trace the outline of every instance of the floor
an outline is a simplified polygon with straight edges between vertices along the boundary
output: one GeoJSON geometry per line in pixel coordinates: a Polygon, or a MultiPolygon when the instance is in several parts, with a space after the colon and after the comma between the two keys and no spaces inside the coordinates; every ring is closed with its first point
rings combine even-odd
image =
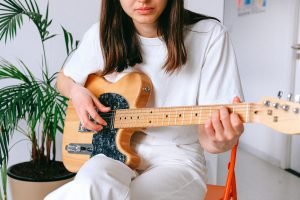
{"type": "MultiPolygon", "coordinates": [[[[236,173],[238,196],[238,200],[300,200],[300,178],[296,176],[266,162],[240,149],[237,154],[236,173]]],[[[224,181],[226,177],[226,172],[222,173],[219,178],[222,181],[224,181]]]]}

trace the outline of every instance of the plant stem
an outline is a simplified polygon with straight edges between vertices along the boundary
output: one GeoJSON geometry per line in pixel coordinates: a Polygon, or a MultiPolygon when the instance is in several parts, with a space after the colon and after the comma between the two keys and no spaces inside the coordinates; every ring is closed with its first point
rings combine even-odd
{"type": "Polygon", "coordinates": [[[69,57],[76,49],[73,49],[67,56],[63,62],[62,67],[61,65],[61,70],[63,68],[69,57]]]}
{"type": "Polygon", "coordinates": [[[2,192],[1,189],[0,192],[0,199],[7,200],[7,160],[5,159],[3,159],[1,165],[2,163],[1,173],[1,177],[2,187],[3,191],[2,192]],[[3,192],[3,195],[2,197],[2,193],[3,192]]]}
{"type": "Polygon", "coordinates": [[[44,43],[41,37],[43,52],[43,56],[45,64],[45,70],[48,78],[48,65],[47,63],[46,52],[44,43]]]}
{"type": "Polygon", "coordinates": [[[46,157],[46,161],[49,162],[50,160],[50,152],[52,140],[49,136],[49,134],[47,134],[46,147],[47,152],[46,157]]]}
{"type": "Polygon", "coordinates": [[[34,130],[32,130],[33,134],[32,132],[32,139],[31,137],[32,141],[32,158],[33,162],[36,162],[39,158],[39,153],[37,149],[37,141],[35,135],[36,135],[34,130]]]}

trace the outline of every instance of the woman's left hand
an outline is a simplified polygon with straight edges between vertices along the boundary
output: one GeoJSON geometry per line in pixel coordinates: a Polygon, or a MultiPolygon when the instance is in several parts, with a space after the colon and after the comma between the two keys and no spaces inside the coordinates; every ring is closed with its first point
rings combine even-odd
{"type": "MultiPolygon", "coordinates": [[[[218,110],[212,113],[212,117],[206,121],[205,125],[201,125],[200,128],[199,139],[200,143],[205,150],[211,153],[219,153],[224,152],[231,149],[237,143],[239,138],[244,131],[244,127],[243,123],[238,114],[234,113],[230,113],[226,107],[223,107],[218,110]]],[[[239,97],[235,97],[233,101],[235,103],[240,103],[239,97]]]]}

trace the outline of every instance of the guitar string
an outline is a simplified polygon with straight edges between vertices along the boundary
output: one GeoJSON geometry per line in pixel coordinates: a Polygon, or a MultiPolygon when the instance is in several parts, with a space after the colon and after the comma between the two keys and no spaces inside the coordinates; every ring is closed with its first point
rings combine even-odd
{"type": "MultiPolygon", "coordinates": [[[[155,112],[151,113],[147,112],[134,112],[116,113],[102,113],[99,115],[103,118],[105,118],[115,116],[123,116],[124,119],[124,117],[139,116],[163,116],[167,115],[174,116],[174,113],[177,113],[176,116],[183,115],[183,114],[188,116],[190,117],[192,115],[196,115],[200,116],[200,111],[202,116],[203,115],[206,113],[211,113],[210,110],[203,110],[196,112],[198,111],[194,110],[191,112],[186,111],[183,113],[183,112],[173,111],[155,112]]],[[[240,114],[246,114],[248,110],[246,109],[235,109],[235,113],[240,114]]],[[[265,109],[256,109],[257,112],[266,111],[265,109]]],[[[217,110],[216,108],[215,110],[211,110],[213,111],[217,110]]]]}
{"type": "MultiPolygon", "coordinates": [[[[168,114],[168,116],[167,117],[163,117],[167,115],[163,114],[149,115],[140,115],[138,116],[139,118],[136,116],[126,116],[126,120],[124,116],[119,120],[118,119],[118,123],[120,123],[120,121],[125,121],[126,124],[129,120],[137,120],[135,119],[144,120],[149,120],[154,119],[158,120],[160,119],[164,120],[168,119],[172,120],[173,118],[174,120],[176,119],[180,121],[180,117],[182,120],[190,120],[191,117],[195,119],[203,118],[207,118],[211,116],[211,114],[209,113],[202,113],[200,117],[200,115],[193,115],[189,114],[185,115],[188,117],[181,117],[177,114],[177,115],[168,114]]],[[[288,117],[286,117],[284,116],[279,118],[282,119],[289,120],[294,118],[295,117],[286,116],[288,117]]],[[[107,119],[108,120],[116,117],[113,115],[110,116],[106,116],[104,117],[102,116],[103,119],[107,119]]],[[[246,113],[241,113],[239,114],[243,116],[241,117],[245,117],[246,113]]],[[[277,115],[272,115],[269,117],[273,117],[277,115]]]]}
{"type": "MultiPolygon", "coordinates": [[[[159,124],[163,124],[163,126],[172,126],[181,125],[192,124],[190,125],[204,124],[203,120],[201,121],[197,120],[193,120],[192,123],[186,123],[191,121],[190,120],[185,120],[181,121],[177,121],[181,123],[175,123],[171,121],[166,122],[162,121],[160,123],[156,122],[156,123],[143,122],[133,123],[129,121],[122,123],[123,122],[118,122],[118,127],[151,127],[151,126],[153,127],[162,126],[159,124]]],[[[278,121],[276,123],[286,122],[292,120],[289,118],[280,118],[282,119],[278,119],[278,121]]]]}
{"type": "MultiPolygon", "coordinates": [[[[174,113],[177,113],[176,116],[182,115],[186,115],[190,117],[190,115],[193,115],[200,116],[200,109],[199,111],[195,110],[189,110],[192,112],[186,111],[181,112],[175,111],[168,111],[170,112],[165,111],[153,112],[154,113],[144,112],[137,112],[113,113],[101,113],[100,116],[103,117],[109,117],[115,115],[124,116],[122,117],[135,116],[165,116],[167,115],[174,116],[174,113]]],[[[246,113],[247,109],[237,109],[236,108],[235,113],[242,113],[242,112],[246,113]]],[[[210,110],[201,110],[201,115],[208,113],[210,113],[210,110]]],[[[265,111],[263,110],[258,110],[258,109],[255,111],[265,111]]],[[[216,108],[215,110],[211,110],[213,111],[217,110],[216,108]]]]}
{"type": "MultiPolygon", "coordinates": [[[[177,119],[178,117],[187,118],[185,117],[179,116],[184,114],[180,113],[176,112],[177,111],[171,111],[173,112],[151,113],[152,114],[146,113],[114,113],[100,114],[101,118],[105,118],[109,119],[110,117],[114,117],[116,116],[124,118],[137,117],[143,117],[145,116],[150,117],[165,116],[172,117],[176,116],[177,119]],[[175,113],[177,114],[174,114],[175,113]]],[[[191,113],[184,113],[185,116],[192,117],[190,116],[199,117],[200,116],[200,112],[195,112],[191,113]]],[[[246,115],[247,114],[247,110],[236,110],[235,113],[242,115],[246,115]]],[[[207,114],[207,112],[210,117],[211,113],[211,112],[202,111],[201,114],[202,116],[207,114]]],[[[259,112],[262,111],[266,111],[264,110],[255,110],[259,112]]]]}
{"type": "MultiPolygon", "coordinates": [[[[130,114],[135,113],[133,114],[140,113],[142,114],[147,113],[154,114],[160,112],[166,112],[170,113],[175,112],[180,112],[177,110],[173,110],[176,108],[157,108],[153,109],[149,108],[140,108],[142,109],[136,108],[138,109],[119,109],[111,110],[107,112],[102,112],[101,114],[102,116],[109,115],[113,114],[114,111],[116,114],[130,114]],[[116,113],[117,112],[119,113],[116,113]]],[[[190,112],[194,112],[201,111],[201,112],[218,110],[220,107],[209,108],[205,108],[193,107],[195,108],[189,107],[184,107],[190,109],[185,109],[182,113],[190,112]]],[[[235,112],[238,111],[245,111],[249,110],[249,108],[245,106],[241,106],[237,107],[234,107],[235,112]]],[[[254,109],[258,111],[265,110],[267,109],[254,109]]],[[[228,107],[230,108],[228,109],[234,109],[232,108],[228,107]]]]}
{"type": "MultiPolygon", "coordinates": [[[[170,120],[174,119],[178,120],[179,123],[182,120],[186,120],[186,121],[190,120],[190,116],[189,116],[186,118],[173,116],[172,118],[172,116],[166,117],[158,116],[156,117],[151,117],[139,118],[140,121],[145,120],[157,119],[160,120],[160,119],[163,120],[170,119],[170,120]]],[[[194,117],[194,120],[198,119],[207,118],[211,116],[210,114],[205,114],[205,115],[194,117]]],[[[287,120],[290,119],[294,119],[295,117],[286,116],[282,116],[278,118],[278,120],[281,119],[287,120]]],[[[126,119],[122,119],[117,121],[119,123],[123,121],[124,122],[128,122],[134,120],[136,121],[136,119],[130,118],[126,119]]],[[[269,116],[272,117],[279,117],[277,116],[269,116]]],[[[246,117],[244,116],[242,115],[242,117],[246,117]]],[[[105,119],[109,119],[111,118],[107,118],[105,119]]]]}
{"type": "MultiPolygon", "coordinates": [[[[280,122],[289,121],[292,119],[290,118],[280,118],[276,123],[280,122]]],[[[123,124],[134,123],[132,124],[136,123],[131,121],[123,122],[123,123],[119,121],[118,120],[118,124],[123,124]]],[[[179,124],[183,121],[184,122],[188,122],[191,120],[187,119],[186,120],[182,120],[178,121],[179,122],[175,124],[179,124]]],[[[144,123],[148,124],[150,122],[138,122],[140,123],[144,123]]],[[[195,121],[200,121],[198,120],[192,120],[195,121]]],[[[152,123],[155,124],[155,122],[152,123]]],[[[203,118],[202,120],[204,120],[203,118]]],[[[162,120],[161,122],[163,122],[162,120]]]]}

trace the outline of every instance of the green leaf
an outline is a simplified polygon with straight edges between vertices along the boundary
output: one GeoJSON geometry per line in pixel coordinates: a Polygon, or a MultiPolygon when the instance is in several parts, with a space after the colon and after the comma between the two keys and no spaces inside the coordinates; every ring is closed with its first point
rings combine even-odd
{"type": "Polygon", "coordinates": [[[45,41],[54,37],[58,35],[56,34],[52,35],[51,35],[45,38],[44,41],[45,41]]]}
{"type": "Polygon", "coordinates": [[[4,37],[6,43],[8,38],[13,39],[16,35],[17,31],[16,33],[17,28],[22,26],[23,22],[22,17],[22,13],[23,15],[24,11],[22,7],[17,1],[13,0],[3,0],[4,2],[5,3],[0,3],[0,13],[1,11],[0,20],[0,39],[1,41],[4,37]]]}
{"type": "Polygon", "coordinates": [[[63,27],[62,27],[64,35],[65,42],[66,52],[67,50],[67,54],[68,56],[70,51],[69,48],[69,35],[65,28],[63,27]]]}
{"type": "Polygon", "coordinates": [[[72,34],[69,32],[63,27],[62,27],[64,35],[65,43],[65,44],[67,55],[68,57],[77,47],[79,42],[78,40],[74,41],[76,42],[74,43],[72,34]]]}
{"type": "Polygon", "coordinates": [[[7,78],[11,79],[15,79],[21,81],[25,83],[30,83],[30,79],[22,72],[14,65],[8,61],[0,58],[0,80],[3,79],[7,79],[7,78]]]}
{"type": "Polygon", "coordinates": [[[39,32],[41,39],[43,42],[55,36],[48,37],[49,33],[48,29],[51,24],[52,20],[48,20],[49,6],[49,2],[47,5],[45,17],[43,15],[40,11],[39,7],[36,0],[24,0],[22,4],[19,0],[3,0],[4,2],[0,4],[0,12],[1,10],[0,19],[0,40],[4,38],[6,43],[8,38],[12,39],[16,36],[17,32],[17,28],[20,28],[23,23],[22,15],[26,15],[36,26],[39,32]]]}

